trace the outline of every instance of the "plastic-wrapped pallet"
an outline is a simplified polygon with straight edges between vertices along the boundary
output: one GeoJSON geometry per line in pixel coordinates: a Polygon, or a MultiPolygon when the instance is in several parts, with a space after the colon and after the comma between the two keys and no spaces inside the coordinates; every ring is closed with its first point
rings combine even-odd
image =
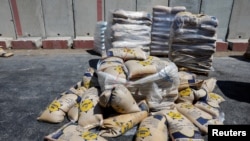
{"type": "Polygon", "coordinates": [[[186,10],[186,8],[182,6],[176,7],[169,7],[158,5],[153,7],[153,18],[152,23],[151,38],[150,55],[168,55],[169,49],[168,44],[170,35],[170,31],[171,25],[174,19],[175,15],[179,12],[187,11],[186,10]]]}
{"type": "Polygon", "coordinates": [[[148,52],[151,40],[151,26],[152,22],[151,21],[151,17],[149,13],[142,11],[126,11],[121,9],[117,9],[112,12],[112,17],[111,34],[112,38],[111,43],[112,41],[112,47],[116,48],[123,47],[133,48],[134,47],[140,47],[148,52]]]}
{"type": "Polygon", "coordinates": [[[101,55],[102,55],[102,51],[105,51],[106,50],[105,43],[105,32],[107,28],[107,22],[103,21],[100,21],[96,23],[94,38],[94,51],[101,55]]]}
{"type": "Polygon", "coordinates": [[[194,72],[207,74],[208,72],[212,70],[212,65],[213,55],[215,52],[215,43],[217,38],[216,33],[218,22],[217,18],[212,16],[201,14],[193,14],[189,12],[181,12],[176,15],[172,25],[171,32],[171,36],[169,44],[170,50],[169,54],[169,58],[180,68],[184,68],[194,72]]]}

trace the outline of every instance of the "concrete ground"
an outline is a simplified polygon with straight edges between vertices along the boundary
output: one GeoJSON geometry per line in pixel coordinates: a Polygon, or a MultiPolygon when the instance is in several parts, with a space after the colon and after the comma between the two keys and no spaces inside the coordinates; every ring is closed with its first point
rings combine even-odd
{"type": "MultiPolygon", "coordinates": [[[[72,86],[81,79],[85,70],[90,66],[94,65],[100,57],[98,55],[92,54],[83,50],[11,50],[14,54],[14,56],[9,58],[0,58],[0,126],[0,140],[23,141],[42,141],[44,136],[54,131],[59,128],[64,124],[68,122],[67,118],[61,123],[57,124],[53,124],[42,122],[38,122],[36,119],[41,111],[55,98],[60,94],[72,86]]],[[[203,78],[215,77],[218,79],[216,88],[214,92],[218,93],[224,97],[227,100],[220,105],[225,114],[225,124],[250,124],[250,70],[250,62],[242,57],[242,52],[227,52],[215,54],[213,65],[215,70],[208,75],[210,76],[200,76],[203,78]]],[[[132,135],[127,135],[129,136],[109,139],[110,140],[125,140],[129,141],[134,139],[132,135]]]]}

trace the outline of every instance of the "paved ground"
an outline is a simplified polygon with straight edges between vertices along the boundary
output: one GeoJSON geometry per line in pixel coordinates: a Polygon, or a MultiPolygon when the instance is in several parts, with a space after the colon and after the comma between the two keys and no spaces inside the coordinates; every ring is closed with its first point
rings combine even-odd
{"type": "MultiPolygon", "coordinates": [[[[87,67],[94,65],[99,58],[99,56],[91,54],[82,50],[18,50],[14,51],[15,56],[8,58],[0,58],[0,131],[0,141],[42,141],[44,136],[56,130],[69,120],[66,120],[59,124],[51,124],[37,121],[36,119],[40,112],[56,97],[62,92],[66,90],[80,80],[87,67]]],[[[221,54],[215,54],[214,62],[213,64],[215,71],[211,72],[208,77],[201,76],[205,78],[212,77],[216,77],[218,80],[215,92],[223,96],[227,100],[220,105],[225,114],[225,124],[250,124],[250,71],[250,62],[241,57],[242,53],[223,53],[221,54]]],[[[127,136],[108,140],[132,140],[134,136],[127,136]]]]}

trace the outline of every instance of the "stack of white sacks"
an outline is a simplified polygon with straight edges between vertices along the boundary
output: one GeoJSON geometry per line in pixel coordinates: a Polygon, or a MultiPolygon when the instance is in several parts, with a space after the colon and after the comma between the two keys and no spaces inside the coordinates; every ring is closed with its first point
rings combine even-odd
{"type": "Polygon", "coordinates": [[[150,40],[151,30],[151,18],[149,13],[142,11],[127,11],[119,9],[112,12],[112,16],[111,37],[111,43],[112,43],[111,47],[117,48],[122,47],[126,47],[130,48],[135,47],[141,47],[142,49],[149,50],[150,43],[151,39],[150,40]]]}
{"type": "Polygon", "coordinates": [[[153,18],[152,22],[151,41],[150,54],[153,55],[164,55],[164,56],[168,55],[169,49],[168,43],[169,41],[171,25],[173,21],[175,16],[178,12],[182,12],[186,10],[186,8],[181,6],[177,7],[169,7],[157,5],[153,7],[153,18]]]}
{"type": "Polygon", "coordinates": [[[96,23],[94,38],[94,51],[101,55],[102,54],[102,50],[103,51],[106,49],[105,44],[105,32],[107,28],[107,22],[105,21],[100,21],[96,23]]]}
{"type": "Polygon", "coordinates": [[[170,46],[170,50],[169,57],[178,67],[182,67],[191,71],[202,73],[206,73],[212,70],[212,63],[213,55],[215,52],[216,38],[217,40],[216,32],[218,24],[217,18],[212,16],[200,14],[193,14],[189,12],[179,12],[176,16],[172,25],[171,38],[169,46],[170,46]]]}

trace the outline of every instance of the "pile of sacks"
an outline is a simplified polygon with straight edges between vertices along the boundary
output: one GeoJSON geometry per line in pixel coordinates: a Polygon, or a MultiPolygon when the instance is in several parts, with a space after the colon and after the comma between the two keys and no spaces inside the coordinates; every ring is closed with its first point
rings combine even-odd
{"type": "Polygon", "coordinates": [[[152,23],[151,38],[150,55],[161,55],[168,56],[169,50],[168,42],[169,42],[170,35],[170,31],[172,23],[177,13],[186,11],[186,8],[182,6],[176,7],[169,7],[158,5],[153,7],[153,13],[152,11],[153,16],[152,23]]]}
{"type": "Polygon", "coordinates": [[[113,48],[108,50],[110,56],[105,57],[100,59],[96,69],[88,68],[83,76],[82,80],[68,90],[64,92],[52,102],[48,106],[39,116],[37,120],[53,123],[57,123],[62,122],[66,116],[70,121],[58,130],[46,136],[45,139],[51,141],[78,141],[95,140],[104,141],[111,137],[117,137],[122,135],[136,126],[135,141],[144,140],[153,140],[168,141],[171,137],[171,140],[181,140],[185,141],[190,140],[203,141],[203,135],[208,133],[208,125],[223,124],[223,114],[220,110],[219,104],[225,100],[222,97],[212,92],[216,84],[216,79],[212,78],[205,80],[198,80],[195,74],[182,71],[178,71],[177,67],[169,59],[164,60],[154,56],[150,56],[140,48],[113,48]]]}
{"type": "Polygon", "coordinates": [[[127,11],[120,9],[117,10],[114,10],[112,13],[111,37],[111,39],[112,44],[111,47],[115,48],[124,47],[124,46],[129,47],[136,47],[140,46],[142,48],[149,51],[150,41],[151,23],[152,25],[150,14],[146,12],[142,11],[127,11]]]}
{"type": "Polygon", "coordinates": [[[215,53],[215,49],[216,41],[217,37],[216,32],[218,24],[218,21],[216,17],[200,14],[193,14],[189,12],[181,12],[176,15],[172,25],[171,32],[171,38],[169,43],[170,51],[169,56],[170,60],[174,62],[177,66],[182,67],[189,70],[194,72],[205,73],[209,72],[212,68],[212,64],[213,54],[215,53]]]}

